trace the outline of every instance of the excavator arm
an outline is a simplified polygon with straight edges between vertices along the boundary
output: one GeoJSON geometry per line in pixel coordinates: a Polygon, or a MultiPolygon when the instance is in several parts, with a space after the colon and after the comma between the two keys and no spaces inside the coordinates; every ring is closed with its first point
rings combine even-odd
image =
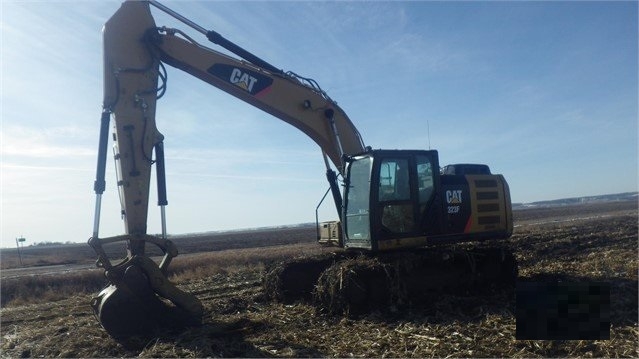
{"type": "Polygon", "coordinates": [[[155,116],[157,99],[163,95],[167,85],[165,64],[178,68],[294,126],[314,140],[321,148],[337,209],[341,216],[341,196],[329,160],[343,176],[345,168],[344,155],[362,154],[366,149],[358,131],[343,110],[312,80],[281,71],[214,32],[205,30],[155,1],[133,1],[129,0],[107,21],[103,29],[104,63],[104,97],[95,185],[96,199],[93,235],[88,242],[98,255],[98,266],[103,267],[110,284],[91,303],[104,328],[114,336],[128,335],[148,330],[166,318],[167,307],[160,297],[171,302],[181,314],[197,322],[203,313],[202,305],[196,297],[179,289],[166,279],[166,269],[178,250],[166,237],[164,206],[168,204],[165,185],[163,136],[156,127],[155,116]],[[109,127],[111,123],[118,187],[126,235],[109,238],[99,238],[101,197],[105,187],[105,173],[109,127]],[[153,5],[204,34],[212,41],[239,56],[235,58],[199,44],[180,30],[157,26],[148,5],[153,5]],[[158,197],[162,218],[162,237],[147,235],[147,221],[152,164],[157,165],[158,197]],[[105,244],[124,240],[127,244],[127,258],[117,264],[112,264],[104,249],[105,244]],[[164,258],[158,266],[145,255],[145,243],[155,244],[164,252],[164,258]]]}

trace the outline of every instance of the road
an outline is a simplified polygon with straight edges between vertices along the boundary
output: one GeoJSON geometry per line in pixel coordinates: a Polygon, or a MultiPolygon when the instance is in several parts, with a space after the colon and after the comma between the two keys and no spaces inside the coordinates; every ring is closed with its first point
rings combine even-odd
{"type": "Polygon", "coordinates": [[[88,270],[97,269],[94,264],[63,264],[61,265],[38,266],[34,267],[26,267],[7,269],[2,269],[0,272],[0,276],[2,279],[15,278],[38,275],[52,275],[88,270]]]}

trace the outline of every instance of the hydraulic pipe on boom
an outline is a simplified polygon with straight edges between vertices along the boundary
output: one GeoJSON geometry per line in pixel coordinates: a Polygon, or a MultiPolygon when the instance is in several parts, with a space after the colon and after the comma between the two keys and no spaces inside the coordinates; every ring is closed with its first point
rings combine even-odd
{"type": "Polygon", "coordinates": [[[228,40],[218,33],[212,30],[207,30],[176,12],[160,3],[154,0],[149,0],[150,4],[165,12],[180,21],[204,35],[213,43],[218,45],[226,49],[249,62],[273,73],[284,74],[282,70],[277,68],[234,43],[228,40]]]}

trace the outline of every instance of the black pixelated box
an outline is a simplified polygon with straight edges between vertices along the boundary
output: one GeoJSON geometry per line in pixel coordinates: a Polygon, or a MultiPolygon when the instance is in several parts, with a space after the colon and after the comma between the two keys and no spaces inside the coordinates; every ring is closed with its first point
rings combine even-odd
{"type": "Polygon", "coordinates": [[[516,340],[602,340],[610,338],[610,283],[569,283],[559,282],[551,283],[529,282],[518,282],[516,289],[516,340]]]}

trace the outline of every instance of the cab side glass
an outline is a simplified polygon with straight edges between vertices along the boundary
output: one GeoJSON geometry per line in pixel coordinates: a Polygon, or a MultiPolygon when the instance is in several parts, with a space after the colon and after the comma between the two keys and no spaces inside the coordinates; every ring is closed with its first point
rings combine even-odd
{"type": "Polygon", "coordinates": [[[370,180],[372,168],[372,158],[366,157],[352,162],[349,167],[348,180],[348,185],[346,197],[346,229],[348,238],[354,240],[370,240],[370,221],[369,217],[370,201],[370,180]]]}

